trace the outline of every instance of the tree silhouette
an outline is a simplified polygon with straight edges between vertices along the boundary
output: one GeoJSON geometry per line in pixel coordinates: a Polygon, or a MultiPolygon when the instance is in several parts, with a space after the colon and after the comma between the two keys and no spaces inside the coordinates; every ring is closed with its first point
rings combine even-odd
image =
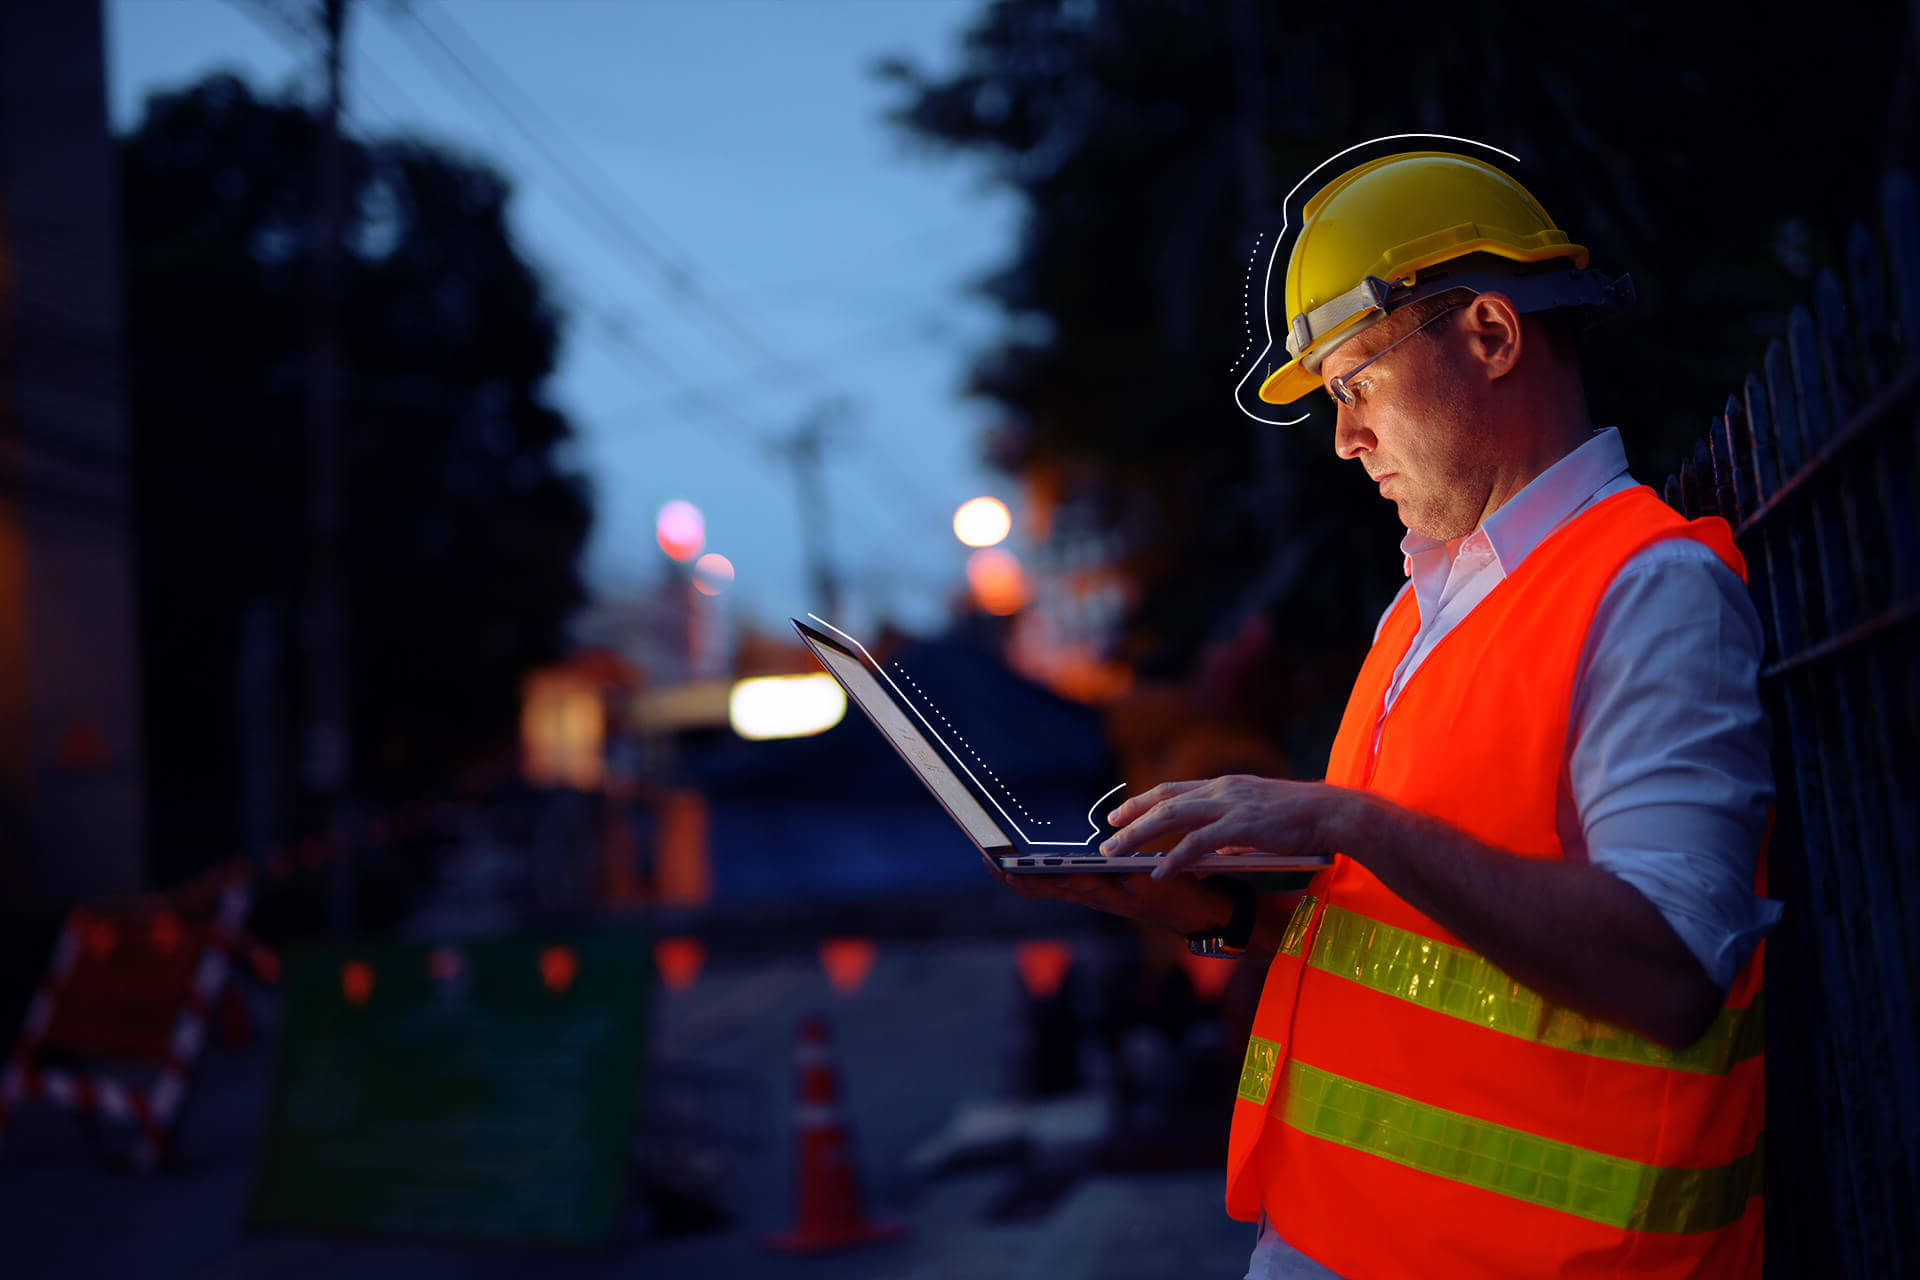
{"type": "Polygon", "coordinates": [[[1269,613],[1277,678],[1291,687],[1288,754],[1307,768],[1323,751],[1374,621],[1400,582],[1399,523],[1355,468],[1332,457],[1330,406],[1295,427],[1261,426],[1234,409],[1232,389],[1260,320],[1259,279],[1248,299],[1246,264],[1273,242],[1288,188],[1341,147],[1383,135],[1422,130],[1482,139],[1523,157],[1515,172],[1603,269],[1634,274],[1641,305],[1583,338],[1595,422],[1621,425],[1636,475],[1656,484],[1698,433],[1820,263],[1836,260],[1846,222],[1869,210],[1883,164],[1912,153],[1913,35],[1898,7],[1841,0],[1818,13],[1778,0],[1740,6],[1620,4],[1401,6],[1179,4],[1164,0],[998,0],[966,35],[958,69],[938,78],[896,59],[877,68],[901,93],[892,117],[905,136],[932,149],[988,157],[995,180],[1022,193],[1028,212],[1017,253],[979,287],[1009,315],[1008,336],[976,358],[972,386],[1006,411],[989,447],[996,460],[1054,490],[1090,494],[1111,527],[1127,532],[1142,596],[1126,644],[1150,670],[1186,671],[1203,643],[1251,607],[1269,613]]]}
{"type": "MultiPolygon", "coordinates": [[[[377,799],[429,788],[513,731],[521,673],[556,654],[565,617],[582,596],[576,564],[592,515],[585,485],[554,459],[570,427],[541,397],[558,342],[558,318],[505,229],[508,182],[481,163],[413,142],[343,143],[352,215],[346,228],[341,419],[346,438],[353,717],[360,786],[377,799]]],[[[317,123],[299,106],[256,99],[239,80],[220,76],[155,100],[121,149],[133,457],[144,649],[144,703],[156,878],[162,882],[232,850],[240,751],[235,680],[243,620],[264,615],[280,675],[274,771],[283,797],[297,796],[298,608],[304,573],[305,407],[317,123]]]]}

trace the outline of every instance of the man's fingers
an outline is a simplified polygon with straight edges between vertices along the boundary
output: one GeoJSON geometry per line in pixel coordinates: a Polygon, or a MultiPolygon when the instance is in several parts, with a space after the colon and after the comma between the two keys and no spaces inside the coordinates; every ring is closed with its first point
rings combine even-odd
{"type": "Polygon", "coordinates": [[[1231,833],[1228,822],[1215,821],[1190,832],[1176,844],[1151,874],[1153,879],[1160,880],[1184,870],[1222,844],[1231,833]]]}
{"type": "Polygon", "coordinates": [[[1116,833],[1100,846],[1102,852],[1111,855],[1131,852],[1165,837],[1181,834],[1210,820],[1216,813],[1215,803],[1205,799],[1174,798],[1163,801],[1146,814],[1116,833]]]}
{"type": "Polygon", "coordinates": [[[1131,797],[1107,814],[1108,825],[1118,828],[1151,809],[1160,802],[1206,784],[1204,779],[1162,783],[1136,796],[1131,797]]]}

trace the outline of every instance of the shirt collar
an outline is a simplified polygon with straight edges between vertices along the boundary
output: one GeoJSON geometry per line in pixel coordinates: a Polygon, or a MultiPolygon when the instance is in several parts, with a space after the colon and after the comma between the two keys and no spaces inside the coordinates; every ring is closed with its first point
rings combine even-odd
{"type": "MultiPolygon", "coordinates": [[[[1503,576],[1511,572],[1551,531],[1590,500],[1596,491],[1627,472],[1627,461],[1617,428],[1609,427],[1592,432],[1586,441],[1554,463],[1483,520],[1477,532],[1483,533],[1503,576]]],[[[1401,543],[1405,573],[1412,577],[1415,560],[1439,548],[1444,548],[1449,565],[1458,546],[1408,531],[1401,543]]]]}

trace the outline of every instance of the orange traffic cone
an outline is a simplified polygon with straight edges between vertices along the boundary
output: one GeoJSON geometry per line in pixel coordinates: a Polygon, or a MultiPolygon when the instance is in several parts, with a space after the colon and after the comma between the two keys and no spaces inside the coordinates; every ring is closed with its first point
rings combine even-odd
{"type": "Polygon", "coordinates": [[[830,1050],[826,1017],[815,1012],[801,1021],[797,1050],[798,1084],[796,1105],[795,1224],[791,1229],[763,1237],[763,1243],[786,1252],[816,1252],[896,1237],[904,1232],[904,1226],[871,1222],[864,1217],[852,1159],[851,1142],[839,1108],[839,1088],[830,1050]]]}

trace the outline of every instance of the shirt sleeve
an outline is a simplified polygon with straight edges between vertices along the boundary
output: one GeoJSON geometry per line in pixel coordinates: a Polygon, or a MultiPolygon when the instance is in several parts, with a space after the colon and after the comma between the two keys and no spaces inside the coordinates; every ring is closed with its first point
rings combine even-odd
{"type": "Polygon", "coordinates": [[[1768,726],[1757,688],[1764,633],[1744,583],[1708,547],[1691,538],[1675,536],[1640,552],[1622,568],[1603,596],[1590,627],[1571,709],[1568,783],[1590,864],[1604,868],[1644,893],[1723,990],[1782,911],[1782,905],[1753,891],[1757,859],[1774,793],[1768,726]]]}

